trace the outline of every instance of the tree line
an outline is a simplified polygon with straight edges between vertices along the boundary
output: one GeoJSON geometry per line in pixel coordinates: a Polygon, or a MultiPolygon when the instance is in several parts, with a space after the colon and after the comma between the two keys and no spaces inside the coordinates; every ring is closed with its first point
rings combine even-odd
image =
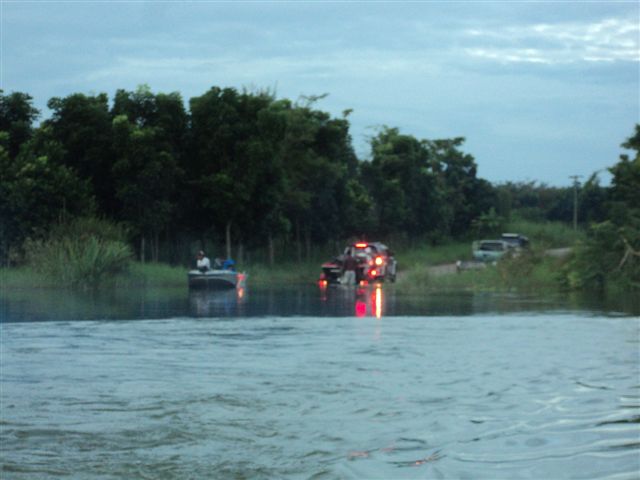
{"type": "MultiPolygon", "coordinates": [[[[370,140],[370,159],[357,158],[350,137],[349,110],[336,117],[316,107],[321,97],[302,97],[296,101],[278,98],[271,92],[214,87],[185,103],[180,93],[154,93],[145,85],[133,91],[118,89],[111,100],[106,93],[91,95],[79,93],[49,100],[50,117],[37,124],[40,116],[31,96],[25,92],[0,93],[0,256],[4,264],[18,256],[24,240],[45,236],[52,225],[73,217],[94,216],[125,224],[139,258],[175,262],[184,260],[184,244],[214,245],[225,249],[228,256],[263,250],[272,262],[278,250],[300,260],[314,247],[354,237],[409,239],[436,242],[455,237],[465,237],[493,216],[507,218],[515,212],[532,219],[571,221],[574,190],[533,183],[510,183],[495,185],[477,176],[475,157],[463,151],[464,138],[427,140],[401,133],[397,128],[381,127],[370,140]]],[[[609,217],[606,200],[617,195],[617,176],[612,187],[601,187],[595,174],[580,191],[581,222],[603,222],[609,217]]],[[[638,130],[630,145],[636,149],[638,130]]],[[[637,171],[637,159],[627,161],[637,171]]]]}

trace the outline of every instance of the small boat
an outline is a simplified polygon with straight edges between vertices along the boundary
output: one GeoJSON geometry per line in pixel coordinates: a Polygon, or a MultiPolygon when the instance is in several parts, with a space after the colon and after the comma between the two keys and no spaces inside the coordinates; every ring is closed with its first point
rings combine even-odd
{"type": "Polygon", "coordinates": [[[189,288],[231,289],[243,286],[244,282],[246,278],[246,274],[230,270],[215,269],[204,272],[197,270],[192,270],[188,272],[188,282],[189,288]]]}

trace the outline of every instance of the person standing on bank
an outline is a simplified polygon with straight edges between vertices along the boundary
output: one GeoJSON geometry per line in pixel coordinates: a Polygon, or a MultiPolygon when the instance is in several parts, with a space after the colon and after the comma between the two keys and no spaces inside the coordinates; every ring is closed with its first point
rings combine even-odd
{"type": "Polygon", "coordinates": [[[198,252],[197,257],[197,269],[202,272],[207,272],[210,268],[210,261],[205,255],[203,251],[202,250],[198,252]]]}
{"type": "Polygon", "coordinates": [[[356,259],[352,255],[349,250],[344,258],[342,268],[343,271],[342,284],[349,285],[355,285],[356,281],[356,271],[358,264],[356,259]]]}

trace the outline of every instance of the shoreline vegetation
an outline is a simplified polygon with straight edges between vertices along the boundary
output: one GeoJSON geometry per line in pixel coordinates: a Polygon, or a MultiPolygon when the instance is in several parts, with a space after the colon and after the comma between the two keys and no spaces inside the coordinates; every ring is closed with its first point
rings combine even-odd
{"type": "MultiPolygon", "coordinates": [[[[571,247],[584,239],[584,232],[557,222],[538,223],[522,221],[508,224],[504,231],[516,231],[531,238],[532,248],[516,258],[505,259],[481,269],[458,272],[453,268],[437,271],[434,267],[446,265],[451,267],[459,260],[471,260],[471,240],[454,241],[434,246],[427,244],[396,248],[396,257],[399,263],[398,287],[408,293],[443,290],[545,292],[570,290],[562,276],[570,257],[559,258],[545,255],[546,249],[571,247]]],[[[174,266],[162,263],[143,263],[130,261],[126,270],[109,275],[100,282],[101,288],[131,288],[186,287],[186,276],[189,266],[174,266]]],[[[321,263],[331,257],[323,257],[319,251],[317,257],[301,262],[294,260],[277,263],[272,267],[266,262],[249,262],[239,266],[239,270],[248,272],[250,285],[287,284],[309,284],[317,282],[321,263]]],[[[0,269],[0,284],[3,289],[58,288],[66,284],[56,274],[56,270],[38,271],[27,266],[0,269]]],[[[74,287],[84,288],[88,286],[77,282],[74,287]]]]}
{"type": "Polygon", "coordinates": [[[35,124],[41,113],[33,105],[33,98],[26,92],[0,93],[0,265],[24,268],[0,272],[0,287],[64,286],[85,289],[182,284],[195,252],[202,249],[211,257],[234,258],[239,268],[249,272],[251,284],[315,282],[322,262],[341,252],[347,242],[365,239],[383,241],[395,252],[399,265],[398,283],[408,291],[440,288],[599,291],[640,289],[640,123],[620,146],[626,150],[609,169],[610,185],[601,185],[597,173],[571,186],[552,186],[530,182],[493,183],[478,176],[478,165],[473,155],[465,151],[465,137],[420,138],[383,124],[369,140],[370,152],[362,159],[355,153],[350,132],[349,108],[338,117],[318,108],[323,95],[279,100],[273,91],[214,87],[185,103],[180,93],[155,93],[145,84],[133,91],[118,89],[112,98],[106,93],[87,95],[80,93],[49,99],[50,117],[35,124]],[[489,268],[452,275],[451,263],[471,258],[471,241],[498,238],[504,232],[519,233],[531,238],[531,252],[489,268]],[[572,255],[562,260],[545,257],[546,248],[573,247],[572,255]]]}

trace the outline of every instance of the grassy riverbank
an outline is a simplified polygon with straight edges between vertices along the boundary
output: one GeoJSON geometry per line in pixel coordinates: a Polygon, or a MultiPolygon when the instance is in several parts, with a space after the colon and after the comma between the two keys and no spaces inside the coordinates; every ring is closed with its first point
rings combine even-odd
{"type": "MultiPolygon", "coordinates": [[[[149,263],[143,264],[136,262],[132,262],[127,272],[105,281],[102,285],[116,288],[177,286],[186,284],[186,269],[159,263],[149,263]]],[[[18,289],[29,288],[49,288],[64,287],[55,279],[39,273],[28,267],[6,268],[0,269],[0,285],[4,288],[14,288],[18,289]]]]}
{"type": "Polygon", "coordinates": [[[406,271],[404,275],[399,277],[399,285],[408,292],[415,292],[439,290],[501,291],[539,292],[556,291],[563,288],[563,278],[562,274],[567,258],[557,258],[546,256],[540,252],[529,252],[517,258],[502,260],[496,264],[486,264],[477,269],[459,271],[451,270],[452,273],[443,273],[427,266],[420,266],[406,271]]]}
{"type": "MultiPolygon", "coordinates": [[[[186,286],[187,268],[159,263],[146,263],[132,262],[127,273],[121,274],[102,283],[101,286],[120,288],[134,288],[186,286]]],[[[270,267],[265,264],[254,264],[240,269],[249,273],[250,283],[256,285],[306,283],[316,282],[320,269],[317,261],[301,262],[289,262],[270,267]]],[[[64,287],[55,279],[41,274],[28,267],[21,267],[17,268],[6,268],[0,269],[0,287],[5,288],[21,289],[34,288],[55,288],[64,287]]]]}
{"type": "MultiPolygon", "coordinates": [[[[516,222],[506,226],[503,230],[521,233],[529,237],[532,244],[531,252],[516,259],[502,261],[497,265],[478,270],[466,271],[454,274],[433,274],[433,266],[453,263],[459,260],[471,260],[471,241],[458,241],[436,246],[425,244],[407,248],[395,248],[399,271],[398,284],[409,291],[417,291],[439,289],[490,290],[526,290],[557,289],[560,284],[560,273],[566,260],[546,257],[544,249],[569,246],[582,237],[582,233],[561,224],[548,223],[516,222]]],[[[248,272],[250,285],[314,283],[319,276],[321,263],[327,259],[319,254],[317,258],[301,262],[294,261],[282,262],[272,267],[265,263],[251,263],[240,266],[240,270],[248,272]]],[[[118,288],[185,286],[187,267],[155,263],[144,263],[132,262],[127,272],[105,281],[105,285],[118,288]]],[[[4,288],[51,288],[60,286],[57,279],[44,276],[27,267],[7,269],[0,269],[0,285],[4,288]]]]}
{"type": "Polygon", "coordinates": [[[408,250],[398,254],[403,274],[399,276],[399,283],[406,291],[417,292],[428,290],[513,291],[533,292],[546,291],[556,291],[565,288],[563,274],[568,259],[552,257],[546,254],[547,250],[573,246],[578,241],[584,239],[584,232],[556,222],[537,223],[526,221],[517,221],[506,225],[502,230],[526,235],[531,241],[531,249],[519,257],[502,260],[495,265],[489,264],[482,268],[457,272],[453,269],[437,270],[434,266],[453,263],[459,260],[472,260],[471,242],[457,242],[437,247],[408,250]]]}

